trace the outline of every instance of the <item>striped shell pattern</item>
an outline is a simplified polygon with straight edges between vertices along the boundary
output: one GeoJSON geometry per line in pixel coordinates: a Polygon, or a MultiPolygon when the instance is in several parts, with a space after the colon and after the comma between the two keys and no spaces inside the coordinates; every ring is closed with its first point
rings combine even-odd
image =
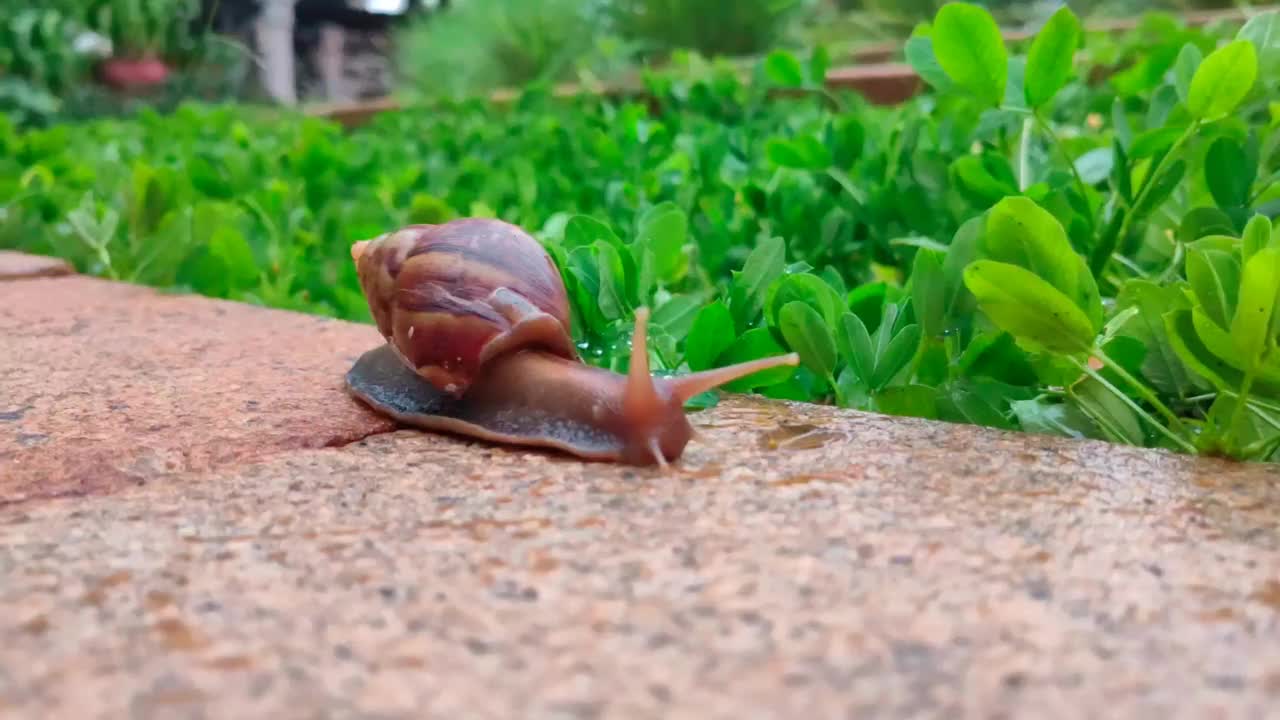
{"type": "Polygon", "coordinates": [[[564,283],[552,259],[537,240],[515,225],[494,219],[468,218],[437,225],[411,225],[369,240],[356,262],[359,280],[378,329],[405,363],[438,389],[457,397],[463,394],[490,359],[507,352],[535,348],[575,360],[579,358],[570,330],[570,311],[564,283]]]}

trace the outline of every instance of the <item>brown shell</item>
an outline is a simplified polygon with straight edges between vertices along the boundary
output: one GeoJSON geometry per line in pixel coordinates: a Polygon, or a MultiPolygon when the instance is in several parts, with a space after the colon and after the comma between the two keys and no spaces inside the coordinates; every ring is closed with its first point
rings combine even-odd
{"type": "Polygon", "coordinates": [[[506,352],[534,347],[573,360],[580,359],[572,340],[567,293],[556,265],[537,240],[517,226],[495,219],[465,218],[438,225],[413,225],[376,237],[366,245],[356,261],[360,282],[378,329],[406,364],[440,390],[454,396],[462,396],[487,360],[506,352]]]}

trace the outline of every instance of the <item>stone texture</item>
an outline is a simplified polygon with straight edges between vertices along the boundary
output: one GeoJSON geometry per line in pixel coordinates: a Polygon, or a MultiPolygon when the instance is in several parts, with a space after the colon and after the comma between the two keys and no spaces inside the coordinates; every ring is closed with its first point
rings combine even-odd
{"type": "Polygon", "coordinates": [[[172,473],[226,466],[281,450],[340,444],[391,428],[390,424],[341,392],[342,375],[357,355],[382,341],[372,327],[196,297],[161,294],[141,288],[77,276],[0,283],[0,492],[0,506],[35,498],[108,491],[172,473]]]}
{"type": "Polygon", "coordinates": [[[4,281],[40,277],[52,277],[63,276],[74,273],[72,266],[62,259],[28,254],[14,251],[8,251],[0,250],[0,282],[4,281]]]}
{"type": "MultiPolygon", "coordinates": [[[[21,718],[702,718],[1262,718],[1280,703],[1280,470],[1110,446],[737,398],[695,418],[701,432],[676,472],[640,471],[407,431],[374,436],[345,447],[297,451],[199,476],[167,475],[115,494],[0,507],[0,709],[21,718]]],[[[222,389],[230,398],[252,397],[256,387],[222,389]]]]}

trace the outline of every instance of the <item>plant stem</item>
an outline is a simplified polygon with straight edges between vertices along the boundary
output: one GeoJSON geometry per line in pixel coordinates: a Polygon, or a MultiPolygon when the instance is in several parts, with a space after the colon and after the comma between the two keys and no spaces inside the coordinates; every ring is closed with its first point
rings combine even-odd
{"type": "Polygon", "coordinates": [[[1255,378],[1257,362],[1251,364],[1251,369],[1245,373],[1240,392],[1236,397],[1236,404],[1231,417],[1229,431],[1234,434],[1244,414],[1248,407],[1248,396],[1255,378]]]}
{"type": "Polygon", "coordinates": [[[1280,435],[1260,439],[1241,449],[1241,456],[1247,458],[1255,456],[1260,456],[1264,461],[1270,455],[1275,452],[1275,446],[1265,452],[1263,451],[1269,446],[1273,446],[1280,445],[1280,435]]]}
{"type": "Polygon", "coordinates": [[[1083,372],[1090,377],[1096,380],[1132,409],[1141,418],[1145,419],[1161,433],[1171,440],[1184,451],[1192,454],[1196,454],[1196,448],[1180,436],[1176,435],[1139,406],[1130,398],[1082,361],[1072,358],[1072,362],[1083,372]]]}
{"type": "Polygon", "coordinates": [[[1154,169],[1146,177],[1128,212],[1124,216],[1119,230],[1110,241],[1105,253],[1098,258],[1095,270],[1095,275],[1100,273],[1111,259],[1117,243],[1127,236],[1136,213],[1133,211],[1141,207],[1158,179],[1165,170],[1171,159],[1176,157],[1184,145],[1200,129],[1201,121],[1197,119],[1191,123],[1183,133],[1173,144],[1154,169]]]}
{"type": "Polygon", "coordinates": [[[1061,140],[1045,120],[1040,116],[1038,112],[1034,112],[1031,116],[1039,127],[1050,139],[1054,147],[1063,158],[1073,174],[1082,198],[1087,201],[1087,187],[1074,162],[1067,151],[1061,140]]]}
{"type": "Polygon", "coordinates": [[[1032,130],[1034,126],[1034,116],[1028,116],[1023,122],[1021,139],[1019,151],[1019,190],[1023,192],[1029,187],[1030,161],[1030,153],[1032,137],[1032,130]]]}
{"type": "Polygon", "coordinates": [[[1142,399],[1148,402],[1169,421],[1171,428],[1175,429],[1181,435],[1185,436],[1187,432],[1179,417],[1163,404],[1147,386],[1106,355],[1100,348],[1095,348],[1092,353],[1107,367],[1113,371],[1134,388],[1142,399]]]}

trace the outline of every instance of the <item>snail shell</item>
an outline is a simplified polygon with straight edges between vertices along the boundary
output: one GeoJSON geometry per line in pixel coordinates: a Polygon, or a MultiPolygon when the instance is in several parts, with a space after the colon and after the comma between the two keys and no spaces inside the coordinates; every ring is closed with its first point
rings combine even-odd
{"type": "Polygon", "coordinates": [[[498,355],[520,349],[537,349],[571,360],[580,359],[571,334],[570,310],[564,283],[552,259],[538,241],[516,225],[493,219],[466,218],[439,225],[412,225],[357,244],[353,249],[359,280],[378,329],[404,363],[438,389],[458,398],[468,390],[485,364],[498,355]]]}

